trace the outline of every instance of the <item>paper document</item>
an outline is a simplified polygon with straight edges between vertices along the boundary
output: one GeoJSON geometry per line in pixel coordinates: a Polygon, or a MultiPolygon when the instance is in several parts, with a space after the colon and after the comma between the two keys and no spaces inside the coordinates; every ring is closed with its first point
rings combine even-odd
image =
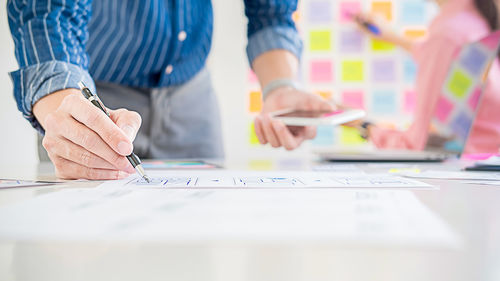
{"type": "Polygon", "coordinates": [[[0,239],[28,240],[115,241],[218,242],[266,242],[279,243],[316,242],[340,243],[344,245],[383,244],[424,245],[434,247],[458,247],[461,242],[453,232],[409,191],[401,190],[298,189],[294,190],[272,189],[134,189],[73,188],[35,197],[0,209],[0,239]]]}
{"type": "Polygon", "coordinates": [[[104,188],[109,187],[159,188],[359,188],[433,188],[432,186],[422,182],[407,178],[384,174],[340,173],[308,172],[291,171],[287,172],[273,171],[242,171],[220,170],[214,170],[210,171],[148,171],[149,176],[153,181],[149,183],[136,175],[130,177],[122,180],[104,182],[100,187],[104,188]]]}
{"type": "Polygon", "coordinates": [[[46,182],[34,181],[20,180],[0,179],[0,189],[10,188],[21,187],[28,187],[41,186],[45,186],[49,185],[56,184],[55,182],[46,182]]]}
{"type": "Polygon", "coordinates": [[[404,174],[405,177],[418,178],[438,179],[461,180],[485,180],[500,181],[500,173],[484,172],[479,172],[457,171],[425,171],[420,173],[412,173],[404,174]]]}

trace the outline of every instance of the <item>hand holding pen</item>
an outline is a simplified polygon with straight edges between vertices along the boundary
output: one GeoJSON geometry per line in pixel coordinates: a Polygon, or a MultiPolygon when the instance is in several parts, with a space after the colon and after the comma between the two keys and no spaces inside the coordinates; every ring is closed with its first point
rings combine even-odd
{"type": "Polygon", "coordinates": [[[57,177],[63,179],[85,179],[100,180],[124,178],[136,172],[133,166],[126,157],[132,153],[133,147],[132,142],[141,124],[141,119],[138,113],[122,109],[109,111],[111,119],[83,96],[80,90],[70,88],[55,92],[42,98],[34,105],[33,110],[36,118],[40,123],[45,131],[42,143],[54,165],[57,177]]]}

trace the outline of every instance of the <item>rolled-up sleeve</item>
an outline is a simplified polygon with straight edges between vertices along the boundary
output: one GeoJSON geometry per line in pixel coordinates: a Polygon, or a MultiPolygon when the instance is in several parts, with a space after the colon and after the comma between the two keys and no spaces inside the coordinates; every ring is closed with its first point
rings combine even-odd
{"type": "Polygon", "coordinates": [[[248,19],[248,40],[247,53],[250,64],[261,54],[273,49],[283,49],[292,53],[299,59],[303,48],[303,44],[292,19],[292,15],[297,8],[297,1],[275,0],[245,0],[245,12],[248,19]]]}
{"type": "Polygon", "coordinates": [[[7,10],[10,29],[15,45],[15,55],[19,65],[19,69],[10,73],[13,83],[14,95],[19,109],[27,120],[39,131],[44,132],[33,114],[32,107],[41,98],[55,91],[70,88],[78,88],[77,82],[83,81],[95,90],[94,84],[88,72],[89,59],[85,49],[85,44],[88,38],[87,25],[91,15],[91,0],[82,1],[66,0],[29,1],[9,0],[7,4],[7,10]]]}

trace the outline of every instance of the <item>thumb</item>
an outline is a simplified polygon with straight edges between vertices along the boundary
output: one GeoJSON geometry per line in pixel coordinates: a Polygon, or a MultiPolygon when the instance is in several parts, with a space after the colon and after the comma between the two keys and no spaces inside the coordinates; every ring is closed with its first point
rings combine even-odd
{"type": "Polygon", "coordinates": [[[142,121],[141,116],[137,112],[131,111],[124,109],[119,109],[110,112],[111,117],[117,126],[121,129],[131,142],[133,142],[141,125],[142,121]]]}

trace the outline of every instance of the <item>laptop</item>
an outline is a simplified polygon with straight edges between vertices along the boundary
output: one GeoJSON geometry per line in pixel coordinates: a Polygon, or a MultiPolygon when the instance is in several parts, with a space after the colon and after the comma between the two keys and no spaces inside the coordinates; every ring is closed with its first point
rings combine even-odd
{"type": "Polygon", "coordinates": [[[425,151],[393,150],[347,150],[343,149],[323,151],[316,151],[322,160],[336,162],[442,162],[448,159],[460,157],[466,145],[482,96],[485,91],[490,71],[493,64],[500,55],[500,29],[478,41],[464,46],[458,54],[457,59],[453,62],[443,87],[443,92],[437,106],[437,112],[434,123],[438,129],[439,134],[435,133],[430,133],[428,144],[425,151]],[[440,109],[444,102],[446,109],[440,109]]]}

